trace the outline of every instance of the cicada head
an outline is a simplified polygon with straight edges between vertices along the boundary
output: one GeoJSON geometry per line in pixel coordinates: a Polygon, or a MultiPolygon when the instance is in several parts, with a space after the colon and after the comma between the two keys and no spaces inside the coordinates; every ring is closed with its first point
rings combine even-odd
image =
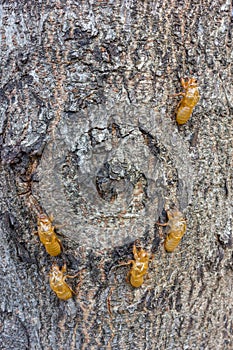
{"type": "Polygon", "coordinates": [[[51,224],[51,220],[50,219],[46,214],[42,213],[43,214],[39,214],[38,217],[38,224],[41,223],[45,225],[51,224]]]}

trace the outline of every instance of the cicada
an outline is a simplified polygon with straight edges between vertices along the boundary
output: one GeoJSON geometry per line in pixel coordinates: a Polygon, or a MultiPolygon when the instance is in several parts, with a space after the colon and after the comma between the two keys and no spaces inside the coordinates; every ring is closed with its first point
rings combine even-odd
{"type": "Polygon", "coordinates": [[[200,98],[198,88],[197,82],[195,78],[189,78],[186,82],[182,77],[181,81],[181,85],[185,90],[185,92],[178,93],[177,95],[182,95],[183,97],[179,103],[177,107],[176,118],[177,124],[181,125],[187,122],[191,116],[193,110],[200,98]]]}
{"type": "Polygon", "coordinates": [[[144,280],[144,276],[147,275],[148,271],[148,267],[150,259],[149,253],[140,247],[138,249],[134,243],[133,247],[133,250],[134,260],[130,260],[126,263],[122,263],[119,265],[128,265],[132,264],[132,266],[127,276],[127,281],[129,281],[133,287],[139,287],[143,284],[144,280]]]}
{"type": "Polygon", "coordinates": [[[73,278],[77,277],[78,274],[71,276],[68,275],[64,276],[64,274],[66,271],[66,264],[64,264],[61,270],[57,264],[53,264],[49,275],[49,280],[51,289],[55,292],[58,298],[62,300],[66,300],[70,299],[73,295],[74,294],[76,294],[71,288],[65,281],[66,278],[73,278]]]}
{"type": "Polygon", "coordinates": [[[178,245],[186,230],[187,225],[182,213],[176,209],[172,209],[174,210],[168,210],[167,213],[168,218],[168,222],[164,224],[158,223],[157,224],[161,226],[168,226],[168,234],[165,240],[165,248],[167,252],[173,252],[178,245]]]}
{"type": "Polygon", "coordinates": [[[62,246],[61,242],[57,237],[56,233],[55,232],[55,226],[52,225],[53,218],[51,216],[51,218],[45,214],[39,214],[37,224],[38,222],[38,233],[40,240],[45,247],[46,250],[48,254],[52,256],[56,256],[60,254],[62,250],[62,246]]]}

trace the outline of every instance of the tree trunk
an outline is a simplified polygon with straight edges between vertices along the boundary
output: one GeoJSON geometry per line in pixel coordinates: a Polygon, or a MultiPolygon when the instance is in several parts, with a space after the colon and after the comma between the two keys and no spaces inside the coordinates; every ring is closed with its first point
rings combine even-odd
{"type": "Polygon", "coordinates": [[[232,15],[232,2],[194,1],[179,2],[159,1],[23,1],[3,1],[1,5],[1,104],[0,138],[1,146],[1,268],[0,349],[8,349],[228,349],[233,349],[232,302],[232,148],[232,15]],[[201,98],[188,122],[181,127],[176,124],[174,117],[180,97],[171,96],[182,91],[180,77],[197,77],[201,98]],[[54,216],[54,225],[65,224],[60,229],[63,251],[59,257],[50,257],[34,232],[37,228],[37,215],[43,212],[54,216]],[[166,210],[176,206],[187,218],[187,231],[174,253],[167,253],[163,247],[167,230],[158,226],[156,221],[166,222],[166,210]],[[136,239],[152,256],[148,276],[140,288],[134,288],[125,280],[130,267],[118,264],[133,259],[132,247],[136,239]],[[49,286],[49,272],[54,261],[61,267],[65,262],[70,276],[80,270],[80,277],[66,281],[78,294],[66,301],[59,300],[49,286]]]}

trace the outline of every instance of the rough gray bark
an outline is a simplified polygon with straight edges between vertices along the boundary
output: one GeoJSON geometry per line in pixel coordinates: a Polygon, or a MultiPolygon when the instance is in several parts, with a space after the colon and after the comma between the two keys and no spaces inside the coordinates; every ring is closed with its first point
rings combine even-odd
{"type": "Polygon", "coordinates": [[[0,130],[1,134],[1,262],[0,348],[5,349],[233,349],[232,306],[232,109],[232,6],[230,1],[113,1],[43,1],[2,1],[0,10],[1,50],[0,130]],[[66,224],[62,230],[64,251],[58,259],[49,257],[33,232],[36,228],[37,213],[42,210],[55,216],[55,223],[66,224]],[[164,231],[159,229],[155,223],[160,219],[166,221],[164,209],[176,204],[185,213],[188,223],[188,230],[177,250],[171,254],[165,253],[163,243],[164,231]],[[181,90],[179,77],[197,76],[201,98],[189,122],[178,128],[173,118],[178,99],[169,96],[181,90]],[[67,302],[59,301],[49,287],[48,274],[53,260],[61,264],[66,261],[69,273],[82,270],[77,296],[67,302]],[[143,247],[154,254],[147,279],[141,288],[134,289],[124,281],[129,267],[116,267],[118,263],[132,258],[132,243],[139,238],[143,247]]]}

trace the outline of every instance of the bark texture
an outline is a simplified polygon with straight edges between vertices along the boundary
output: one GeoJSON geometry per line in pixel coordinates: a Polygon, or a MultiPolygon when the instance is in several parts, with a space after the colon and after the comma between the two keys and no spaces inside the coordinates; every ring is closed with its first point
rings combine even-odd
{"type": "Polygon", "coordinates": [[[1,48],[0,125],[1,161],[0,197],[1,209],[0,246],[1,264],[0,349],[196,349],[233,349],[232,214],[232,167],[233,145],[232,116],[233,105],[232,84],[232,1],[160,1],[66,1],[21,1],[1,1],[0,10],[1,48]],[[53,214],[55,224],[66,224],[62,229],[63,254],[56,258],[49,257],[35,234],[38,212],[53,214]],[[175,253],[167,254],[163,245],[165,231],[156,225],[157,220],[166,221],[165,209],[176,205],[186,215],[188,229],[175,253]],[[194,76],[198,81],[201,98],[190,119],[184,126],[178,127],[174,120],[174,115],[179,98],[170,96],[181,91],[180,78],[194,76]],[[134,289],[124,280],[130,267],[117,265],[132,259],[132,244],[138,238],[142,246],[153,255],[148,277],[141,288],[134,289]],[[62,265],[66,262],[69,274],[81,271],[80,279],[69,282],[78,295],[66,302],[58,300],[49,287],[48,275],[53,261],[62,265]]]}

